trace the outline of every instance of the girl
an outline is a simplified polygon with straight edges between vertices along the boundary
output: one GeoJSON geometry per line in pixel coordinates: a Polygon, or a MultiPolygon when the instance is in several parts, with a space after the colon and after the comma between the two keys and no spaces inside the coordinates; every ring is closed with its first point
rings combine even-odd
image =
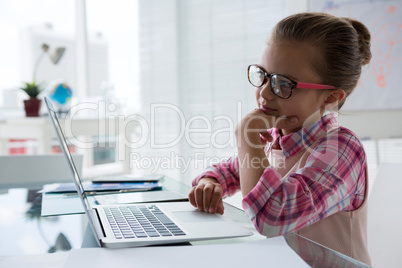
{"type": "Polygon", "coordinates": [[[195,179],[189,197],[192,205],[206,212],[224,214],[222,198],[241,190],[243,197],[243,207],[260,234],[272,237],[294,232],[366,263],[370,262],[367,250],[366,227],[367,165],[363,146],[355,134],[348,129],[338,126],[334,112],[342,106],[357,84],[363,65],[368,64],[371,58],[369,31],[361,22],[347,18],[340,18],[324,13],[300,13],[288,17],[279,22],[264,47],[260,63],[248,66],[248,81],[254,86],[258,108],[248,114],[241,120],[236,129],[238,156],[211,167],[195,179]]]}

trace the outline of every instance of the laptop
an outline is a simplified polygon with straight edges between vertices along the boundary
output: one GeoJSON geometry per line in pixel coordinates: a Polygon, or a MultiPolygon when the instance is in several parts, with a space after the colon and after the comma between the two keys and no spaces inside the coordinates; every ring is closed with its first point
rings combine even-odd
{"type": "Polygon", "coordinates": [[[147,203],[135,204],[96,205],[91,208],[86,194],[83,188],[81,180],[67,145],[65,136],[61,128],[54,108],[51,102],[45,97],[44,99],[48,110],[63,152],[67,160],[78,195],[81,201],[88,219],[88,223],[99,246],[103,247],[112,248],[132,247],[167,244],[180,243],[195,241],[226,238],[249,236],[253,233],[221,215],[202,212],[196,209],[188,202],[147,203]]]}

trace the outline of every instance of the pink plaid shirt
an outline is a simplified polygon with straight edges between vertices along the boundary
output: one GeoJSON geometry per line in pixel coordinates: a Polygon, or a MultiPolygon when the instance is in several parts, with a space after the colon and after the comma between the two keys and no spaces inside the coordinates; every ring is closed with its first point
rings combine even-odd
{"type": "MultiPolygon", "coordinates": [[[[307,148],[312,151],[305,166],[285,177],[281,176],[274,166],[266,168],[257,184],[243,199],[243,207],[258,231],[269,230],[268,236],[279,236],[300,229],[337,212],[357,209],[363,203],[366,184],[365,182],[366,156],[362,144],[353,132],[343,127],[339,127],[334,113],[323,116],[319,121],[296,132],[285,136],[281,136],[278,129],[270,129],[269,132],[274,139],[272,143],[267,144],[269,153],[270,148],[279,145],[282,149],[285,165],[286,160],[307,148]]],[[[239,171],[239,162],[237,157],[210,167],[192,182],[195,186],[201,178],[206,177],[216,178],[223,187],[224,196],[230,196],[240,190],[239,171]]]]}

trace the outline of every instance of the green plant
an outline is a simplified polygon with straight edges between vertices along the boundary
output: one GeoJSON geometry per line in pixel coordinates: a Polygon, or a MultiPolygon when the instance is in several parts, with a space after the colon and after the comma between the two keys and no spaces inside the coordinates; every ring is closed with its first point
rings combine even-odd
{"type": "Polygon", "coordinates": [[[34,81],[33,81],[29,83],[28,82],[24,82],[24,86],[19,89],[21,89],[28,94],[30,98],[37,98],[37,96],[41,93],[43,89],[41,88],[40,84],[38,84],[34,81]]]}

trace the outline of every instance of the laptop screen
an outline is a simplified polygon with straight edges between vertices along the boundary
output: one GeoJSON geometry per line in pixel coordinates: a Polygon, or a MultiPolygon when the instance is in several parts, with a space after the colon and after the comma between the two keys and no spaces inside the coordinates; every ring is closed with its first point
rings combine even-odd
{"type": "Polygon", "coordinates": [[[75,165],[71,154],[69,150],[65,136],[61,128],[54,108],[52,103],[45,97],[44,99],[51,119],[59,140],[61,148],[68,161],[69,167],[71,171],[73,176],[73,180],[76,187],[77,192],[80,196],[85,210],[91,224],[93,225],[92,219],[89,215],[88,211],[90,211],[91,207],[84,189],[80,178],[75,165]]]}

